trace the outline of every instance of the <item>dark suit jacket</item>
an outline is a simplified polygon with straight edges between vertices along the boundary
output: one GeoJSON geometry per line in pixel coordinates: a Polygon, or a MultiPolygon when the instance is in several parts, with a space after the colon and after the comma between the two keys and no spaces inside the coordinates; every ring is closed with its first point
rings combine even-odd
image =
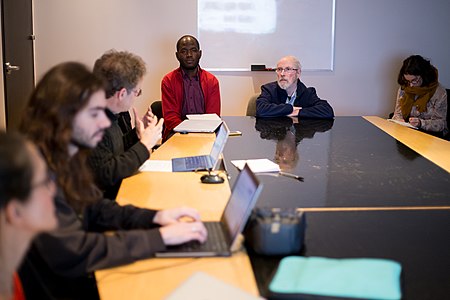
{"type": "MultiPolygon", "coordinates": [[[[293,107],[289,104],[285,104],[287,97],[287,92],[279,87],[277,81],[263,85],[261,88],[261,94],[256,101],[256,117],[273,117],[289,115],[293,111],[293,107]]],[[[327,101],[321,99],[317,96],[315,88],[311,87],[307,88],[299,79],[297,82],[297,96],[294,102],[294,106],[302,107],[298,115],[299,118],[314,118],[329,119],[334,118],[334,113],[332,108],[327,101]]]]}

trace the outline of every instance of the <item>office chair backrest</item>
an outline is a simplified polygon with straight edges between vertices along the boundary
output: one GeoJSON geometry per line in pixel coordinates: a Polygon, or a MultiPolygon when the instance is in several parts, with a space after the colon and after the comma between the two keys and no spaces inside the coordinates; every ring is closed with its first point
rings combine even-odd
{"type": "Polygon", "coordinates": [[[251,96],[248,102],[246,114],[246,116],[256,116],[256,99],[258,98],[259,94],[254,94],[256,95],[251,96]]]}

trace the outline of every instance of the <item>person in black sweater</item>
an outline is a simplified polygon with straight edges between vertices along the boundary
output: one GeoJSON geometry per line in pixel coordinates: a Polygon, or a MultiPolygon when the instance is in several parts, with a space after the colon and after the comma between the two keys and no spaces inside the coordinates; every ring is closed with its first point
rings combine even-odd
{"type": "Polygon", "coordinates": [[[153,147],[161,137],[163,120],[158,121],[149,108],[141,121],[138,116],[133,104],[137,97],[141,95],[142,91],[141,87],[146,68],[144,61],[138,56],[129,52],[110,50],[95,61],[93,73],[103,79],[106,85],[105,91],[107,100],[106,104],[108,117],[111,121],[111,126],[105,130],[103,138],[93,150],[89,156],[88,161],[93,171],[94,178],[98,186],[104,193],[104,197],[114,200],[123,179],[136,173],[139,168],[149,157],[153,147]],[[131,123],[130,108],[134,114],[134,130],[131,123]]]}
{"type": "Polygon", "coordinates": [[[138,208],[130,205],[120,207],[116,202],[102,199],[102,194],[93,181],[91,171],[86,161],[86,150],[94,148],[101,139],[111,123],[105,113],[107,102],[102,81],[81,64],[72,62],[57,65],[47,72],[37,85],[25,109],[20,128],[38,147],[56,178],[57,194],[55,199],[56,211],[59,225],[57,230],[42,234],[35,239],[19,271],[27,299],[99,299],[93,272],[99,269],[112,267],[151,257],[157,251],[166,249],[166,245],[172,245],[194,240],[204,242],[208,234],[195,209],[184,207],[158,211],[138,208]],[[184,217],[190,218],[193,222],[183,222],[179,220],[184,217]]]}

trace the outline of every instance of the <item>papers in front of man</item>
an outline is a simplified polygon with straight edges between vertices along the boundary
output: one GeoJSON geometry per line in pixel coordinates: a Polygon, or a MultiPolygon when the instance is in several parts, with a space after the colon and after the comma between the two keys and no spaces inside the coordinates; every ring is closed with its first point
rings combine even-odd
{"type": "Polygon", "coordinates": [[[203,299],[226,300],[232,299],[253,300],[264,300],[262,298],[252,295],[240,289],[203,272],[197,272],[192,275],[171,293],[165,300],[194,300],[203,299]]]}
{"type": "Polygon", "coordinates": [[[146,160],[148,161],[144,162],[139,169],[140,172],[172,172],[172,161],[170,160],[146,160]]]}
{"type": "Polygon", "coordinates": [[[214,132],[217,128],[222,122],[221,118],[216,114],[200,114],[196,115],[187,115],[188,119],[184,120],[178,125],[174,129],[175,132],[181,132],[185,133],[196,132],[210,133],[214,132]]]}
{"type": "Polygon", "coordinates": [[[389,121],[403,126],[415,129],[418,129],[418,127],[416,127],[407,122],[402,121],[393,119],[386,119],[389,121]]]}
{"type": "Polygon", "coordinates": [[[247,160],[232,160],[231,163],[239,169],[242,170],[245,164],[247,163],[251,170],[255,173],[276,172],[280,172],[280,170],[279,165],[275,163],[268,159],[249,159],[247,160]]]}
{"type": "Polygon", "coordinates": [[[192,120],[209,120],[214,121],[212,120],[220,121],[221,119],[217,114],[213,113],[211,114],[190,114],[186,115],[187,119],[192,120]]]}

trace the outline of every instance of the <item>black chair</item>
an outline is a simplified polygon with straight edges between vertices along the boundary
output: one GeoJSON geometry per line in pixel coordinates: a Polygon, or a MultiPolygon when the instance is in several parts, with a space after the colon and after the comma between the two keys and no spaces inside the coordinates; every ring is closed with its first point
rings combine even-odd
{"type": "MultiPolygon", "coordinates": [[[[158,100],[156,100],[150,106],[153,113],[158,119],[159,121],[162,117],[163,119],[162,105],[162,101],[158,100]]],[[[158,144],[153,147],[154,151],[155,150],[161,145],[159,144],[158,144]]],[[[164,123],[163,126],[162,130],[164,133],[164,123]]]]}
{"type": "Polygon", "coordinates": [[[256,99],[258,98],[259,94],[254,94],[256,95],[251,96],[249,100],[247,105],[246,116],[256,116],[256,99]]]}

